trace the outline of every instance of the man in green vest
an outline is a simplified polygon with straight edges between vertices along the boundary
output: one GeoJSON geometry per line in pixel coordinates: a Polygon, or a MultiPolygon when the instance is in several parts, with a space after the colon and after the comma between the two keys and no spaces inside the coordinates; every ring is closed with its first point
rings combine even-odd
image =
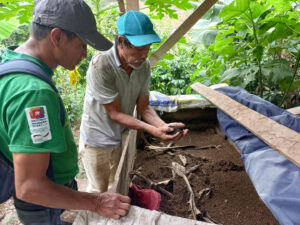
{"type": "MultiPolygon", "coordinates": [[[[14,202],[20,221],[25,225],[41,225],[64,224],[59,217],[63,209],[91,210],[103,216],[116,219],[126,215],[130,207],[130,200],[127,196],[123,196],[116,193],[110,193],[94,194],[76,191],[76,182],[74,178],[78,172],[78,159],[76,146],[67,116],[63,125],[60,119],[60,112],[59,97],[49,84],[34,76],[26,73],[13,73],[0,78],[0,148],[3,155],[14,164],[15,190],[14,202]],[[52,172],[53,180],[46,175],[49,168],[52,172]]],[[[34,8],[34,15],[30,37],[25,43],[16,48],[9,48],[2,56],[2,62],[18,59],[26,59],[37,64],[51,77],[55,68],[60,65],[67,69],[72,70],[87,55],[87,44],[99,50],[106,50],[111,47],[111,43],[97,31],[96,24],[93,13],[87,4],[82,0],[36,0],[34,8]]]]}

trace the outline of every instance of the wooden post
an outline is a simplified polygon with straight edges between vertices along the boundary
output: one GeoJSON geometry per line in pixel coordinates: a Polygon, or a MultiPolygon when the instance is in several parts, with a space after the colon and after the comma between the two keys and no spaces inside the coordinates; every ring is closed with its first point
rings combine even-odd
{"type": "Polygon", "coordinates": [[[122,0],[118,0],[119,10],[120,11],[119,15],[122,16],[125,12],[125,8],[124,1],[122,0]]]}
{"type": "MultiPolygon", "coordinates": [[[[123,195],[128,195],[128,193],[130,185],[130,176],[129,176],[133,169],[136,155],[136,146],[137,130],[134,130],[130,129],[126,134],[122,135],[122,153],[121,157],[116,173],[113,184],[109,191],[115,192],[119,193],[123,195]]],[[[137,111],[135,106],[133,117],[137,118],[137,111]]]]}
{"type": "Polygon", "coordinates": [[[217,2],[217,0],[206,0],[189,16],[165,42],[161,45],[157,51],[153,53],[149,59],[150,61],[151,67],[153,67],[164,55],[183,35],[189,31],[192,26],[217,2]]]}
{"type": "Polygon", "coordinates": [[[191,87],[201,95],[206,98],[215,105],[228,115],[271,147],[276,150],[283,155],[288,159],[299,167],[300,167],[300,133],[288,128],[253,110],[241,104],[227,96],[216,91],[199,83],[194,83],[191,87]]]}
{"type": "Polygon", "coordinates": [[[127,0],[126,3],[126,11],[133,10],[139,11],[139,0],[127,0]]]}

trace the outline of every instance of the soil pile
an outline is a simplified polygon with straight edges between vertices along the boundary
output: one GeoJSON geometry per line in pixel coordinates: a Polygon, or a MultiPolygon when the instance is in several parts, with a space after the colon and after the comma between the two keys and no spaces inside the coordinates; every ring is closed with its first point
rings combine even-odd
{"type": "MultiPolygon", "coordinates": [[[[164,149],[159,152],[146,150],[142,149],[138,150],[135,162],[134,171],[149,179],[156,184],[161,181],[172,180],[167,184],[158,185],[175,196],[173,198],[162,193],[160,209],[161,211],[171,215],[194,219],[189,205],[190,193],[187,185],[183,178],[178,175],[174,176],[171,167],[173,162],[184,165],[186,170],[193,168],[195,170],[186,175],[191,188],[193,192],[196,206],[202,213],[204,219],[210,218],[219,224],[230,225],[275,225],[279,224],[269,210],[260,199],[246,173],[240,159],[240,155],[232,145],[225,140],[223,136],[217,133],[215,129],[207,129],[203,131],[190,131],[186,136],[176,143],[176,146],[190,146],[205,147],[201,149],[188,148],[168,150],[164,149]]],[[[148,182],[139,176],[134,176],[133,183],[137,184],[140,188],[146,189],[151,188],[148,182]]],[[[153,141],[147,139],[151,144],[157,146],[163,144],[153,141]]],[[[201,216],[197,218],[201,220],[201,216]]]]}

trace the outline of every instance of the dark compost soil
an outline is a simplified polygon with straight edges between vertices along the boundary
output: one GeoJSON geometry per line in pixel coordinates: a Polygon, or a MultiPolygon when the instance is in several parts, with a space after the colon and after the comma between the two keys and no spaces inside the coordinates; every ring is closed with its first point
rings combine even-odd
{"type": "MultiPolygon", "coordinates": [[[[172,178],[172,172],[170,168],[172,162],[183,164],[178,155],[184,155],[187,161],[186,170],[196,165],[201,165],[198,169],[187,176],[195,196],[196,207],[208,215],[218,223],[226,225],[275,225],[279,224],[269,210],[260,199],[245,171],[239,154],[235,148],[220,134],[213,128],[209,128],[201,131],[190,131],[186,136],[176,143],[176,145],[190,145],[203,146],[214,145],[218,148],[203,149],[199,150],[189,149],[173,152],[173,155],[166,153],[138,149],[137,157],[135,161],[134,170],[139,172],[146,177],[156,182],[172,178]]],[[[176,176],[172,183],[163,187],[176,196],[172,199],[163,194],[162,195],[160,210],[171,215],[193,219],[188,202],[189,200],[189,194],[186,183],[181,177],[176,176]]],[[[133,182],[141,188],[146,189],[150,188],[148,184],[140,177],[136,176],[133,182]]],[[[152,143],[153,145],[158,143],[152,143]]]]}

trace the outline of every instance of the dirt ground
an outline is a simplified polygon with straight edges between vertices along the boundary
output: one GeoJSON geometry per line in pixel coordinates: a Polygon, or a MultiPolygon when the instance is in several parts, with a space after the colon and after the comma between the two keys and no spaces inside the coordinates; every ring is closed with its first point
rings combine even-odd
{"type": "MultiPolygon", "coordinates": [[[[171,166],[172,161],[183,164],[178,155],[184,156],[187,161],[186,168],[188,169],[196,165],[200,165],[198,169],[187,176],[193,190],[195,197],[196,207],[217,222],[226,225],[277,225],[279,224],[257,195],[253,186],[244,170],[239,154],[221,135],[216,133],[215,129],[208,129],[201,131],[190,131],[188,135],[176,143],[176,145],[217,146],[217,148],[204,149],[198,150],[189,149],[173,152],[174,156],[167,153],[158,153],[153,151],[139,150],[138,151],[135,167],[141,174],[156,182],[172,178],[172,171],[166,166],[171,166]]],[[[182,178],[176,176],[172,185],[162,186],[176,197],[172,199],[162,194],[160,210],[168,214],[188,218],[193,218],[188,206],[189,194],[186,184],[182,178]]],[[[0,225],[20,225],[11,200],[0,206],[0,225]]],[[[136,177],[133,182],[137,184],[142,188],[150,188],[141,178],[136,177]]],[[[78,180],[85,179],[84,172],[80,162],[80,172],[76,179],[78,180]]],[[[79,130],[75,129],[73,133],[77,143],[78,143],[79,130]]],[[[159,143],[152,142],[153,146],[159,143]]]]}
{"type": "MultiPolygon", "coordinates": [[[[259,198],[254,188],[245,171],[239,155],[236,149],[219,134],[215,130],[210,128],[203,131],[190,131],[187,136],[180,140],[176,145],[184,145],[207,146],[214,145],[218,147],[214,148],[197,150],[188,149],[177,151],[172,154],[142,150],[138,150],[137,158],[135,162],[135,170],[138,170],[141,174],[155,182],[172,178],[172,172],[170,168],[172,162],[176,162],[183,165],[179,157],[179,153],[187,159],[186,170],[198,164],[198,169],[187,176],[194,193],[196,206],[198,209],[209,216],[218,223],[226,225],[275,225],[279,224],[269,210],[259,198]]],[[[162,186],[176,197],[172,199],[162,194],[160,210],[168,214],[193,219],[188,203],[190,195],[186,184],[182,177],[176,176],[172,185],[162,186]]],[[[151,187],[141,178],[136,175],[134,182],[141,188],[146,189],[151,187]]]]}

